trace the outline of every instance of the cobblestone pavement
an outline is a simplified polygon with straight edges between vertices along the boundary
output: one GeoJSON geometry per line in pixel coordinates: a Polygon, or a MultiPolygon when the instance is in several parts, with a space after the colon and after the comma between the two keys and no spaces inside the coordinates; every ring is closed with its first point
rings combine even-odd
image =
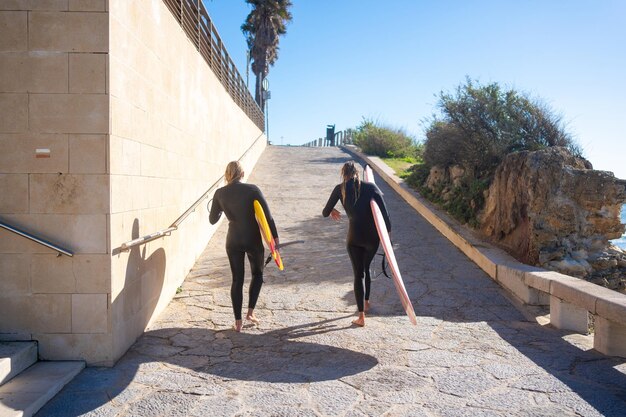
{"type": "Polygon", "coordinates": [[[390,212],[397,258],[418,316],[418,326],[411,326],[402,309],[391,280],[381,275],[372,281],[372,307],[365,329],[350,326],[355,314],[350,264],[345,248],[346,221],[335,223],[320,214],[333,186],[339,182],[339,168],[349,157],[339,149],[268,147],[249,181],[260,185],[269,202],[283,242],[303,238],[307,242],[283,249],[285,271],[281,272],[271,263],[266,270],[265,282],[256,312],[262,322],[258,328],[248,324],[240,335],[230,330],[233,320],[229,295],[230,273],[223,245],[227,226],[223,223],[186,279],[181,293],[174,299],[159,319],[113,368],[87,368],[37,415],[42,416],[351,416],[626,416],[626,361],[605,357],[588,349],[588,338],[570,336],[539,324],[517,309],[498,286],[379,180],[390,212]]]}

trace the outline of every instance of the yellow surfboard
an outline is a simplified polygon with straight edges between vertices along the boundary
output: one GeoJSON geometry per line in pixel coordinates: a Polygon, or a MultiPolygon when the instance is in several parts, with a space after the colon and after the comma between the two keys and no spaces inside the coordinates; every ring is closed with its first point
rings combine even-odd
{"type": "Polygon", "coordinates": [[[258,200],[254,200],[253,204],[254,206],[255,217],[259,226],[260,232],[263,239],[270,250],[271,254],[279,269],[279,270],[283,270],[284,268],[282,260],[278,251],[267,220],[263,209],[261,205],[258,200]]]}

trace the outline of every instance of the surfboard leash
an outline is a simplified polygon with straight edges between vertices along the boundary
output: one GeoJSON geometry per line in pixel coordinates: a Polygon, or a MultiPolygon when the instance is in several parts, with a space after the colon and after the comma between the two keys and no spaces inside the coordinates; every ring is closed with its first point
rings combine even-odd
{"type": "Polygon", "coordinates": [[[383,274],[388,278],[392,278],[389,275],[387,271],[386,264],[387,264],[386,260],[386,256],[383,252],[381,262],[382,270],[383,274]]]}
{"type": "MultiPolygon", "coordinates": [[[[295,244],[303,243],[306,241],[302,240],[294,240],[296,241],[291,241],[283,243],[276,245],[276,250],[281,249],[284,247],[289,246],[295,244]]],[[[265,266],[266,266],[271,262],[272,258],[271,252],[270,255],[266,258],[265,262],[265,266]]]]}
{"type": "MultiPolygon", "coordinates": [[[[391,276],[388,274],[386,265],[388,265],[388,263],[386,260],[386,255],[384,252],[380,255],[382,255],[382,262],[381,260],[382,271],[387,278],[391,279],[391,276]]],[[[390,239],[390,242],[393,248],[393,243],[390,239]]]]}
{"type": "Polygon", "coordinates": [[[384,274],[387,278],[391,278],[387,271],[387,266],[388,262],[387,262],[385,253],[381,253],[377,253],[376,255],[381,256],[381,271],[377,273],[375,277],[373,278],[377,278],[382,274],[384,274]]]}

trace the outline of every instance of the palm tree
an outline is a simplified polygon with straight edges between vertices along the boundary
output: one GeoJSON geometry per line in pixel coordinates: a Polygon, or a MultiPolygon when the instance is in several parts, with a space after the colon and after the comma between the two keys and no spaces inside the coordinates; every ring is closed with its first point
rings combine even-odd
{"type": "Polygon", "coordinates": [[[260,108],[264,110],[264,98],[262,94],[262,83],[269,71],[269,67],[274,64],[278,56],[278,50],[279,36],[286,34],[286,24],[293,19],[289,9],[292,5],[291,0],[245,0],[248,4],[252,5],[252,9],[241,28],[246,37],[251,59],[253,60],[251,68],[256,77],[255,94],[255,99],[260,108]]]}

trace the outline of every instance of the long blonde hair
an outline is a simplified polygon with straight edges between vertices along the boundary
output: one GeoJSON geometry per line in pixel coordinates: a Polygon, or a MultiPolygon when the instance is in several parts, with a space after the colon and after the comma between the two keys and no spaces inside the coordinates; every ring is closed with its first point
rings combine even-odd
{"type": "Polygon", "coordinates": [[[358,200],[360,194],[360,190],[361,182],[359,176],[359,172],[353,161],[347,161],[343,166],[341,170],[341,175],[342,179],[341,188],[342,199],[345,205],[346,201],[346,183],[351,180],[354,180],[354,203],[358,200]]]}
{"type": "Polygon", "coordinates": [[[244,176],[244,172],[242,167],[239,161],[232,161],[227,164],[224,176],[228,184],[230,184],[235,181],[241,180],[244,176]]]}

